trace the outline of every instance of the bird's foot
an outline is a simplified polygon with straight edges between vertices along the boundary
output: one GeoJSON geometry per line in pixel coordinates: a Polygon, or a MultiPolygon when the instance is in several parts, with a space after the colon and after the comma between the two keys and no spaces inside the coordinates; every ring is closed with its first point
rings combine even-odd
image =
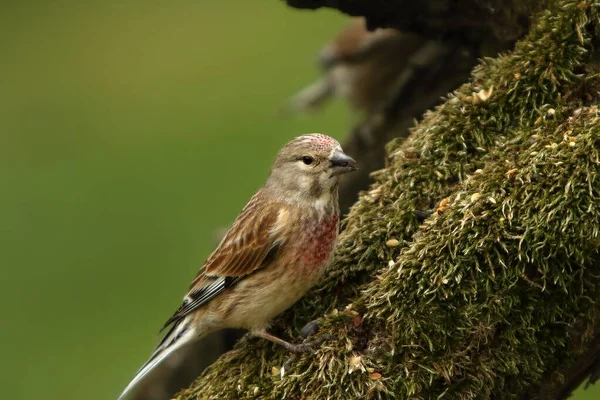
{"type": "Polygon", "coordinates": [[[304,353],[309,352],[314,353],[321,344],[326,341],[335,339],[335,336],[329,334],[325,334],[320,337],[314,340],[309,341],[305,339],[303,343],[295,345],[288,342],[289,346],[285,348],[292,353],[287,359],[284,363],[282,367],[284,371],[290,369],[292,365],[295,361],[300,353],[304,353]]]}
{"type": "Polygon", "coordinates": [[[335,338],[333,335],[325,334],[311,341],[307,340],[300,344],[293,344],[289,343],[285,346],[287,350],[293,353],[315,352],[317,348],[327,340],[331,340],[335,338]]]}
{"type": "Polygon", "coordinates": [[[318,331],[321,325],[321,321],[318,319],[311,321],[306,324],[302,327],[300,332],[301,336],[305,339],[314,334],[318,331]]]}
{"type": "Polygon", "coordinates": [[[266,330],[253,331],[253,335],[270,341],[278,344],[282,346],[292,353],[296,354],[310,352],[314,352],[317,346],[321,344],[325,341],[330,340],[335,337],[331,335],[324,335],[314,340],[306,340],[300,344],[293,344],[286,341],[268,333],[266,330]]]}

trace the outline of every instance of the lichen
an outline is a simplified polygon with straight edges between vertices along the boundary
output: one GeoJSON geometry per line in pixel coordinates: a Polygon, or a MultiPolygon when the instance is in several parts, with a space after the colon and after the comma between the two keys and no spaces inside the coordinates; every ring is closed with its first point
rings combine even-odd
{"type": "Polygon", "coordinates": [[[529,34],[510,52],[496,58],[483,60],[473,73],[471,82],[460,87],[445,103],[426,115],[408,139],[394,141],[388,145],[388,167],[374,174],[377,183],[361,195],[346,220],[334,261],[324,282],[274,322],[272,331],[292,341],[299,341],[299,330],[306,322],[319,317],[323,322],[317,335],[333,334],[315,353],[298,356],[280,373],[289,356],[283,349],[260,339],[246,338],[209,368],[190,388],[179,393],[178,399],[229,399],[446,398],[455,399],[536,397],[542,384],[560,383],[562,370],[573,362],[600,331],[600,119],[595,104],[600,86],[595,45],[600,38],[598,1],[556,0],[536,18],[529,34]],[[422,224],[412,210],[438,209],[422,224]]]}

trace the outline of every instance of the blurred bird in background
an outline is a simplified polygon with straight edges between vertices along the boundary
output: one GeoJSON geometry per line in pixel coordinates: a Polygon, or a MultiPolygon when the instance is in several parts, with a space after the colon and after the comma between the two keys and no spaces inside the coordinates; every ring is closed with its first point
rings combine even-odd
{"type": "Polygon", "coordinates": [[[386,159],[385,145],[393,139],[407,136],[416,116],[440,102],[441,97],[458,85],[470,71],[476,58],[465,56],[464,49],[414,33],[406,33],[391,29],[367,30],[365,18],[354,18],[319,51],[317,60],[323,75],[318,81],[303,89],[284,103],[281,109],[282,115],[300,114],[320,110],[332,96],[344,98],[353,112],[354,121],[349,135],[344,143],[344,148],[351,154],[361,154],[361,170],[344,181],[340,189],[340,206],[343,214],[357,200],[359,191],[367,188],[372,182],[371,172],[382,168],[386,159]]]}
{"type": "Polygon", "coordinates": [[[338,190],[340,175],[356,170],[355,161],[343,152],[339,142],[321,133],[299,136],[285,145],[278,154],[273,167],[265,184],[251,199],[194,279],[180,307],[162,328],[168,330],[155,351],[123,392],[119,399],[127,397],[139,383],[161,364],[173,358],[176,364],[183,348],[212,332],[226,328],[246,328],[254,335],[274,342],[293,352],[311,351],[311,343],[293,344],[268,333],[266,328],[271,320],[293,304],[309,290],[320,278],[331,257],[338,232],[339,217],[338,190]]]}
{"type": "Polygon", "coordinates": [[[314,111],[320,109],[333,95],[345,98],[354,110],[360,110],[370,114],[380,109],[398,90],[403,83],[402,73],[411,59],[411,55],[423,45],[423,40],[420,36],[402,33],[394,29],[379,29],[371,32],[367,30],[364,18],[353,18],[344,29],[322,48],[318,55],[317,59],[323,75],[318,81],[303,89],[284,104],[282,112],[287,114],[314,111]]]}

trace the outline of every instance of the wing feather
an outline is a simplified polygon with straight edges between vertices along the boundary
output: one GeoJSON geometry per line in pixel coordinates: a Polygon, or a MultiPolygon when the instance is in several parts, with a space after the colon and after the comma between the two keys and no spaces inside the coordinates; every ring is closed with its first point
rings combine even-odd
{"type": "Polygon", "coordinates": [[[194,279],[186,296],[183,303],[170,319],[169,318],[161,330],[172,324],[180,321],[192,312],[238,282],[246,276],[270,263],[284,241],[281,237],[276,235],[276,229],[280,215],[288,213],[280,213],[281,205],[269,204],[261,197],[259,191],[242,211],[215,251],[210,256],[194,279]]]}

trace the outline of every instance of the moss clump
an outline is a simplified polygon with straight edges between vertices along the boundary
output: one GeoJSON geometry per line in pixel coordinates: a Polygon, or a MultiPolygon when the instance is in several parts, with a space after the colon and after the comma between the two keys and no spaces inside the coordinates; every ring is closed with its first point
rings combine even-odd
{"type": "Polygon", "coordinates": [[[428,114],[407,140],[389,143],[390,165],[376,174],[377,182],[350,211],[330,272],[324,283],[276,321],[274,332],[297,342],[301,325],[317,317],[324,317],[320,332],[335,335],[315,353],[298,356],[282,379],[277,373],[289,356],[284,350],[261,340],[246,339],[204,373],[191,388],[180,393],[177,399],[222,399],[433,398],[509,398],[536,397],[542,385],[552,386],[600,332],[598,321],[600,309],[600,122],[595,105],[600,85],[594,44],[600,39],[599,3],[595,1],[556,0],[536,18],[530,33],[512,52],[498,58],[484,60],[474,72],[472,82],[459,88],[443,105],[428,114]],[[444,209],[420,226],[412,211],[438,205],[443,199],[444,209]],[[397,246],[386,245],[391,238],[399,241],[397,246]]]}

